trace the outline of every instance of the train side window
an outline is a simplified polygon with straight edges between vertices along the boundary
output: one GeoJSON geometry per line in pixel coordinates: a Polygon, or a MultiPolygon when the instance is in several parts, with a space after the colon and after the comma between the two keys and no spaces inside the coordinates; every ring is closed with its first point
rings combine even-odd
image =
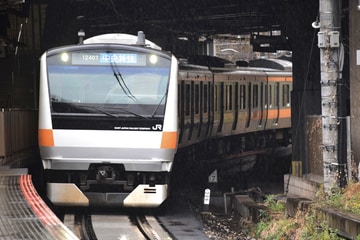
{"type": "Polygon", "coordinates": [[[283,106],[289,107],[290,105],[290,88],[289,84],[284,84],[286,85],[283,85],[282,89],[283,93],[283,97],[282,102],[283,106]]]}
{"type": "Polygon", "coordinates": [[[266,110],[268,107],[269,102],[268,97],[268,84],[265,84],[265,88],[264,93],[265,95],[264,100],[265,98],[265,103],[264,104],[266,110]]]}
{"type": "Polygon", "coordinates": [[[204,87],[204,91],[203,89],[204,95],[204,113],[207,113],[208,109],[208,85],[206,84],[202,87],[204,87]]]}
{"type": "Polygon", "coordinates": [[[275,85],[274,94],[275,100],[274,105],[275,107],[279,107],[280,96],[278,95],[280,94],[279,91],[279,83],[276,83],[275,85]]]}
{"type": "Polygon", "coordinates": [[[200,89],[199,84],[196,84],[195,87],[195,104],[194,102],[195,106],[195,114],[199,114],[200,104],[200,89]]]}
{"type": "Polygon", "coordinates": [[[239,85],[236,81],[235,86],[235,94],[234,92],[235,96],[234,94],[235,101],[234,103],[235,103],[234,109],[236,110],[240,107],[238,106],[239,102],[238,100],[239,98],[239,85]]]}
{"type": "Polygon", "coordinates": [[[258,85],[253,85],[253,108],[257,108],[259,106],[259,102],[258,85]]]}
{"type": "Polygon", "coordinates": [[[239,105],[241,110],[246,108],[246,86],[244,85],[240,85],[240,105],[239,105]]]}
{"type": "Polygon", "coordinates": [[[273,92],[272,85],[269,85],[268,88],[268,104],[269,108],[272,108],[273,104],[273,92]]]}
{"type": "Polygon", "coordinates": [[[227,111],[229,107],[229,85],[226,85],[225,88],[225,110],[227,111]]]}
{"type": "Polygon", "coordinates": [[[226,85],[225,96],[225,110],[230,111],[232,110],[232,85],[226,85]]]}
{"type": "Polygon", "coordinates": [[[264,83],[262,82],[260,86],[260,101],[261,109],[264,105],[264,83]]]}
{"type": "Polygon", "coordinates": [[[190,115],[190,96],[191,98],[190,93],[190,84],[186,84],[185,91],[185,115],[188,116],[190,115]]]}
{"type": "Polygon", "coordinates": [[[199,106],[200,108],[199,110],[202,114],[204,105],[203,99],[204,101],[204,97],[203,88],[204,90],[203,85],[204,84],[201,80],[200,84],[199,89],[200,94],[199,92],[200,96],[199,94],[199,106]]]}
{"type": "Polygon", "coordinates": [[[233,108],[233,89],[231,84],[229,87],[229,110],[232,110],[233,108]]]}
{"type": "Polygon", "coordinates": [[[218,111],[217,107],[218,109],[218,87],[216,84],[214,87],[214,112],[217,112],[218,111]]]}

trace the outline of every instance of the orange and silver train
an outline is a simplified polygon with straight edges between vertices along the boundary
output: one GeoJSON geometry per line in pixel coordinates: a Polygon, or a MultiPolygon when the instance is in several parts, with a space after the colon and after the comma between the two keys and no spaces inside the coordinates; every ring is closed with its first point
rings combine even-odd
{"type": "Polygon", "coordinates": [[[104,34],[84,40],[82,44],[65,46],[48,50],[40,58],[39,143],[41,157],[46,176],[48,198],[54,205],[65,206],[113,205],[127,207],[158,207],[168,196],[169,180],[175,154],[179,147],[185,147],[209,139],[260,131],[289,130],[290,124],[290,93],[292,86],[291,71],[255,69],[211,70],[200,67],[182,66],[174,56],[147,40],[141,32],[137,37],[125,34],[104,34]]]}
{"type": "Polygon", "coordinates": [[[201,67],[188,64],[184,65],[183,71],[180,63],[179,77],[179,101],[178,105],[179,125],[179,148],[212,139],[226,139],[231,142],[237,141],[240,136],[243,145],[244,143],[249,147],[237,146],[238,150],[245,151],[254,150],[258,144],[287,145],[291,140],[291,105],[292,77],[292,64],[289,60],[275,59],[258,59],[250,62],[249,67],[238,67],[230,70],[215,68],[206,71],[201,67]],[[260,138],[262,143],[258,142],[260,138]]]}

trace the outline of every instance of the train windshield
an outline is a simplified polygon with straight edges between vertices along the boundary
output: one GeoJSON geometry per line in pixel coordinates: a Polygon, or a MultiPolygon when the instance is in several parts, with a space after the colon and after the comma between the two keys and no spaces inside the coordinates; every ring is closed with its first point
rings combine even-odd
{"type": "Polygon", "coordinates": [[[164,115],[165,107],[170,71],[170,58],[154,54],[139,52],[128,52],[124,51],[112,52],[83,51],[81,52],[72,52],[53,55],[47,58],[48,79],[52,110],[53,113],[90,114],[112,116],[121,116],[126,115],[151,117],[164,115]]]}

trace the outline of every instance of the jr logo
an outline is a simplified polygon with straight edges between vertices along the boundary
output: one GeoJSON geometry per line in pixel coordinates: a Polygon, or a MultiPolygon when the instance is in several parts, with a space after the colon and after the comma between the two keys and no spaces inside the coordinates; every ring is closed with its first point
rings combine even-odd
{"type": "Polygon", "coordinates": [[[152,130],[157,131],[161,131],[162,129],[162,125],[161,124],[157,124],[154,126],[152,126],[152,130]]]}

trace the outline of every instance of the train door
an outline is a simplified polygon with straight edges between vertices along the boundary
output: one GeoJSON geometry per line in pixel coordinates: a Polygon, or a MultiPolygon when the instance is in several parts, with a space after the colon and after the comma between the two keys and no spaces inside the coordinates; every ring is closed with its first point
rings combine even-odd
{"type": "Polygon", "coordinates": [[[246,128],[249,128],[250,126],[251,120],[252,104],[252,84],[250,81],[248,84],[247,91],[248,95],[247,96],[247,109],[248,111],[246,123],[246,128]]]}
{"type": "Polygon", "coordinates": [[[224,134],[230,134],[235,120],[234,111],[234,86],[233,82],[229,81],[226,81],[224,85],[224,111],[224,119],[223,128],[222,130],[224,134]]]}
{"type": "Polygon", "coordinates": [[[279,82],[276,82],[274,86],[274,107],[276,112],[273,124],[276,125],[278,125],[280,113],[280,86],[279,82]]]}
{"type": "Polygon", "coordinates": [[[254,83],[252,87],[252,108],[251,112],[252,116],[252,120],[250,124],[251,130],[256,130],[259,125],[259,123],[261,112],[259,107],[260,105],[260,100],[259,87],[260,85],[256,83],[254,83]]]}
{"type": "Polygon", "coordinates": [[[181,143],[183,137],[185,125],[185,85],[184,81],[182,81],[179,83],[178,92],[178,97],[179,99],[178,104],[178,108],[179,126],[180,131],[179,136],[179,143],[181,143]]]}
{"type": "Polygon", "coordinates": [[[207,91],[204,91],[208,93],[207,97],[208,101],[206,101],[208,105],[207,104],[208,118],[208,126],[206,134],[207,136],[211,136],[211,135],[213,128],[214,122],[215,106],[214,108],[215,103],[215,99],[214,80],[214,76],[212,73],[211,78],[211,83],[210,81],[207,87],[205,86],[207,89],[207,91]]]}
{"type": "Polygon", "coordinates": [[[286,108],[289,108],[290,106],[290,84],[284,83],[282,86],[282,106],[286,108]]]}
{"type": "Polygon", "coordinates": [[[236,130],[237,126],[238,119],[239,105],[239,86],[238,82],[236,82],[234,88],[235,88],[234,99],[235,99],[234,104],[235,102],[234,111],[234,118],[232,126],[232,130],[236,130]]]}
{"type": "Polygon", "coordinates": [[[269,115],[269,87],[268,78],[265,78],[267,79],[263,82],[262,83],[262,92],[261,94],[263,99],[262,104],[262,121],[260,126],[264,129],[266,128],[267,123],[269,115]]]}
{"type": "Polygon", "coordinates": [[[260,87],[259,91],[260,89],[259,100],[259,107],[260,109],[259,114],[259,118],[258,127],[262,127],[262,126],[264,123],[264,104],[265,106],[264,97],[264,85],[265,85],[263,81],[260,83],[260,87]]]}
{"type": "Polygon", "coordinates": [[[218,108],[220,116],[219,123],[217,131],[218,133],[222,131],[223,124],[224,118],[224,82],[221,82],[220,85],[219,94],[218,105],[219,103],[218,108]]]}
{"type": "Polygon", "coordinates": [[[202,88],[203,96],[203,107],[202,105],[203,113],[203,117],[204,127],[206,126],[205,136],[207,136],[209,129],[210,118],[209,103],[209,84],[207,81],[203,84],[202,88]]]}
{"type": "Polygon", "coordinates": [[[269,81],[268,84],[268,102],[267,106],[269,107],[267,107],[269,111],[270,113],[270,111],[273,107],[273,86],[269,81]]]}
{"type": "Polygon", "coordinates": [[[246,118],[247,118],[248,111],[247,113],[247,88],[246,84],[240,84],[239,88],[239,119],[240,117],[238,124],[240,128],[241,131],[244,131],[245,126],[246,127],[247,122],[246,118]],[[239,125],[240,124],[242,125],[239,125]]]}
{"type": "Polygon", "coordinates": [[[202,88],[203,82],[201,81],[200,83],[198,82],[195,83],[194,88],[194,115],[195,117],[194,121],[196,126],[197,126],[197,137],[200,137],[203,120],[202,107],[202,88]]]}
{"type": "Polygon", "coordinates": [[[283,128],[288,126],[286,124],[290,121],[291,115],[290,104],[291,106],[290,98],[290,94],[291,88],[289,83],[288,82],[284,82],[280,85],[281,91],[281,108],[279,116],[279,127],[283,128]]]}
{"type": "Polygon", "coordinates": [[[194,128],[195,109],[195,105],[194,100],[195,99],[194,94],[194,81],[191,81],[191,84],[189,86],[189,95],[186,97],[190,99],[190,129],[188,137],[188,140],[191,140],[194,128]]]}

